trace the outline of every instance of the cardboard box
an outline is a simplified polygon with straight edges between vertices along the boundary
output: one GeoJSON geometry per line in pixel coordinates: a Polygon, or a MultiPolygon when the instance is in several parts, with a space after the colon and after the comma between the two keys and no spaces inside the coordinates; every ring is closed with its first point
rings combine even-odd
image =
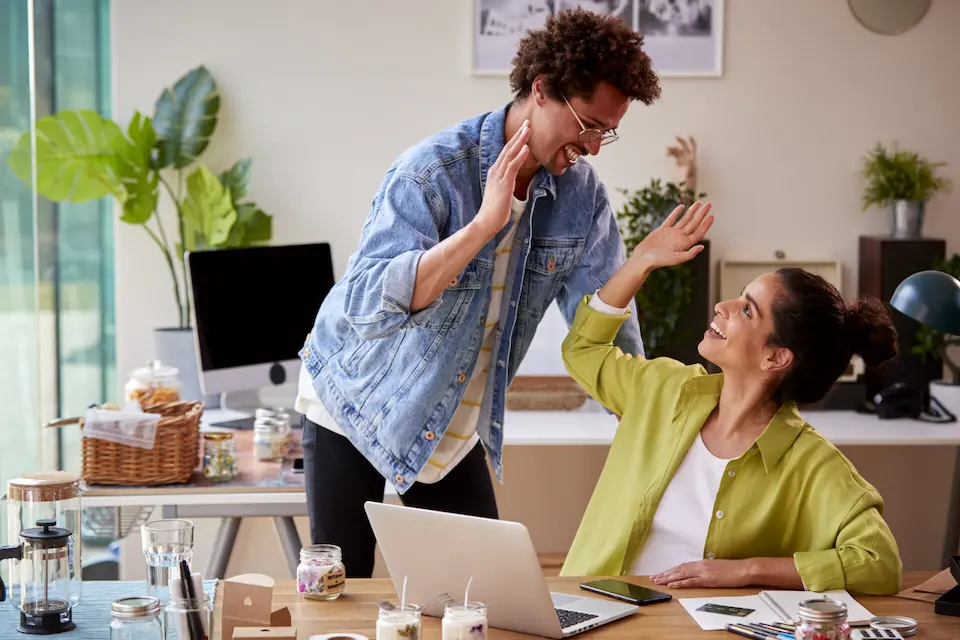
{"type": "MultiPolygon", "coordinates": [[[[274,627],[287,628],[291,627],[291,616],[289,610],[285,607],[273,610],[273,590],[275,583],[273,579],[263,574],[243,574],[224,581],[222,594],[223,600],[221,627],[221,637],[225,640],[234,638],[234,630],[238,627],[254,627],[265,628],[274,627]]],[[[255,636],[275,640],[272,636],[255,636]]]]}
{"type": "Polygon", "coordinates": [[[235,627],[233,631],[233,640],[251,640],[255,639],[266,640],[297,640],[297,632],[295,627],[235,627]]]}

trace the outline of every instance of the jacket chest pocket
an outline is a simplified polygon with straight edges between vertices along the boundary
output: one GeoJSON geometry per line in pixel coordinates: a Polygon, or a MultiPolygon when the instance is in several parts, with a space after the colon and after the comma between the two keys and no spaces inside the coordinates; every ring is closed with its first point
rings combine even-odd
{"type": "Polygon", "coordinates": [[[441,303],[430,315],[428,319],[423,323],[423,327],[435,331],[449,331],[457,328],[461,323],[474,298],[482,287],[483,280],[490,267],[475,259],[454,279],[450,282],[441,296],[441,303]]]}
{"type": "Polygon", "coordinates": [[[574,268],[585,244],[584,239],[541,239],[533,238],[530,251],[527,258],[524,277],[526,282],[527,310],[541,316],[551,302],[555,299],[566,277],[574,268]]]}

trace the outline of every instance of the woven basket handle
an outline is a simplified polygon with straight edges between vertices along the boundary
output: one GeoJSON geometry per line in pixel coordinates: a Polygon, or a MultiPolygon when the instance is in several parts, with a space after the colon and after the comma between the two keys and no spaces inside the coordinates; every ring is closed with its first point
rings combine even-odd
{"type": "Polygon", "coordinates": [[[83,417],[72,417],[70,418],[60,418],[52,420],[44,424],[44,428],[60,428],[80,423],[83,417]]]}

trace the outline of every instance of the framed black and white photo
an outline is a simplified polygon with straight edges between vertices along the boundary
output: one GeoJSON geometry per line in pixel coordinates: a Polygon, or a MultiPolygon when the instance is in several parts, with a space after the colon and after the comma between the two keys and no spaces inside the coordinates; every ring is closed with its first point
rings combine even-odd
{"type": "Polygon", "coordinates": [[[541,27],[549,16],[565,9],[577,7],[607,15],[615,15],[645,35],[645,49],[660,77],[720,77],[723,70],[723,0],[474,0],[473,50],[472,55],[474,75],[508,75],[520,41],[527,31],[541,27]]]}

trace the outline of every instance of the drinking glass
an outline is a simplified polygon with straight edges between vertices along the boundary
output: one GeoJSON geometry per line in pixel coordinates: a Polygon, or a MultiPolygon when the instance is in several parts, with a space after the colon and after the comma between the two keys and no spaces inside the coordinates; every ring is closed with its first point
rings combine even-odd
{"type": "Polygon", "coordinates": [[[158,598],[161,603],[169,602],[169,583],[171,575],[177,575],[179,563],[185,559],[188,564],[192,561],[194,544],[194,523],[188,520],[178,519],[164,519],[146,523],[141,526],[142,549],[146,562],[148,595],[158,598]]]}

